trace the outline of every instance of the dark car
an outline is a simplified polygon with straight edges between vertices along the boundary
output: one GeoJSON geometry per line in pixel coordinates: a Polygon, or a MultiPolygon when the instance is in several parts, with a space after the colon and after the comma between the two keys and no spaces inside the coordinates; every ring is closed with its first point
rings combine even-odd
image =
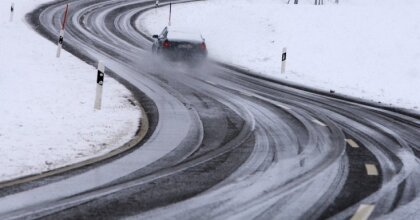
{"type": "Polygon", "coordinates": [[[184,29],[169,27],[165,27],[160,35],[153,35],[154,41],[152,48],[153,52],[171,60],[202,60],[207,57],[207,49],[205,41],[201,34],[195,33],[184,29]]]}

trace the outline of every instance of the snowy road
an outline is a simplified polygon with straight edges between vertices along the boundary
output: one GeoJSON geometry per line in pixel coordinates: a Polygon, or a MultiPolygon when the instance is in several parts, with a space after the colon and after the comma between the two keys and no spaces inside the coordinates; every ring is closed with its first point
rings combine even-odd
{"type": "Polygon", "coordinates": [[[420,214],[420,118],[291,88],[269,79],[255,77],[240,70],[211,62],[197,68],[179,63],[165,63],[152,56],[150,38],[145,36],[135,24],[140,14],[154,6],[154,1],[107,0],[101,1],[62,1],[43,6],[28,18],[40,33],[55,42],[64,5],[69,2],[71,14],[65,37],[65,48],[91,64],[101,59],[119,80],[129,82],[134,91],[153,101],[145,104],[152,127],[147,139],[133,151],[92,167],[79,170],[59,177],[15,187],[2,189],[0,201],[0,218],[95,219],[133,218],[138,219],[321,219],[329,218],[344,219],[361,214],[359,207],[373,210],[372,217],[396,219],[413,219],[420,214]]]}

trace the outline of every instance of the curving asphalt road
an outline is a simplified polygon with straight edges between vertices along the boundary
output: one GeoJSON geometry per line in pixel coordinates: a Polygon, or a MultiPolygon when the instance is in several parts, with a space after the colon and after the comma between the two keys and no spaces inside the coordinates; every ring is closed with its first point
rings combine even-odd
{"type": "Polygon", "coordinates": [[[70,174],[62,174],[57,178],[24,187],[18,186],[0,190],[0,219],[114,219],[118,218],[139,219],[335,219],[362,219],[366,217],[386,219],[416,219],[420,214],[420,120],[418,116],[292,87],[236,68],[210,61],[199,66],[161,61],[150,53],[151,41],[137,24],[140,14],[154,7],[154,1],[132,0],[75,1],[58,1],[42,6],[26,17],[39,33],[55,42],[64,5],[70,3],[70,17],[66,31],[64,48],[87,62],[94,64],[99,60],[103,61],[113,76],[126,84],[136,93],[141,93],[153,102],[152,107],[144,106],[154,125],[148,137],[132,151],[92,167],[78,170],[70,174]]]}

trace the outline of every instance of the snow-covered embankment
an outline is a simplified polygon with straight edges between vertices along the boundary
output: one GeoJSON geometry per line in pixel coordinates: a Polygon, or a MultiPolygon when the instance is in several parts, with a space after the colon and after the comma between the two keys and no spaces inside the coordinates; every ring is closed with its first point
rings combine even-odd
{"type": "MultiPolygon", "coordinates": [[[[201,30],[205,38],[211,57],[285,80],[328,91],[333,90],[339,93],[419,111],[420,105],[420,94],[417,90],[420,83],[420,1],[414,0],[341,0],[339,5],[331,4],[335,1],[325,1],[327,5],[319,6],[313,5],[313,0],[300,0],[300,5],[287,5],[285,0],[208,0],[210,1],[173,5],[172,24],[191,27],[201,30]],[[281,54],[283,47],[288,47],[287,74],[280,75],[281,54]]],[[[163,7],[156,11],[152,10],[139,19],[141,25],[145,26],[151,34],[159,33],[168,22],[168,7],[163,7]]]]}
{"type": "Polygon", "coordinates": [[[132,139],[139,127],[141,112],[139,107],[131,104],[134,99],[130,91],[116,81],[108,77],[105,78],[102,111],[94,111],[94,104],[96,84],[96,70],[63,50],[60,60],[56,58],[56,46],[36,33],[26,24],[24,16],[38,5],[47,2],[46,0],[15,0],[15,12],[13,22],[9,22],[9,16],[10,2],[4,0],[0,4],[1,11],[0,16],[0,123],[0,182],[24,176],[31,175],[72,164],[105,154],[120,147],[132,139]]]}

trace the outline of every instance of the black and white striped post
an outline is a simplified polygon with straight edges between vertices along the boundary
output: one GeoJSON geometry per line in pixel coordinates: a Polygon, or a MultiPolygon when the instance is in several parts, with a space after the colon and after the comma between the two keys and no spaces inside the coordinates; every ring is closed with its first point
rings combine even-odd
{"type": "Polygon", "coordinates": [[[285,73],[286,69],[287,52],[287,48],[285,47],[283,48],[282,57],[281,72],[283,74],[285,73]]]}
{"type": "Polygon", "coordinates": [[[155,4],[155,8],[158,8],[159,6],[159,0],[156,0],[155,4]]]}
{"type": "Polygon", "coordinates": [[[11,4],[11,10],[10,8],[11,11],[10,16],[10,20],[8,21],[12,22],[13,21],[14,13],[14,9],[15,11],[14,7],[15,7],[14,3],[11,4]]]}
{"type": "Polygon", "coordinates": [[[61,29],[60,32],[59,40],[58,41],[58,45],[56,57],[59,58],[61,54],[61,50],[63,45],[64,37],[64,29],[61,29]]]}
{"type": "Polygon", "coordinates": [[[65,27],[67,19],[68,11],[68,5],[67,3],[64,15],[64,18],[61,26],[59,38],[58,43],[58,45],[56,57],[59,58],[61,54],[61,52],[63,45],[64,39],[65,27]]]}
{"type": "Polygon", "coordinates": [[[102,62],[100,62],[98,63],[97,76],[97,81],[96,96],[94,109],[99,110],[101,109],[102,99],[102,95],[103,87],[105,72],[105,67],[102,62]]]}

